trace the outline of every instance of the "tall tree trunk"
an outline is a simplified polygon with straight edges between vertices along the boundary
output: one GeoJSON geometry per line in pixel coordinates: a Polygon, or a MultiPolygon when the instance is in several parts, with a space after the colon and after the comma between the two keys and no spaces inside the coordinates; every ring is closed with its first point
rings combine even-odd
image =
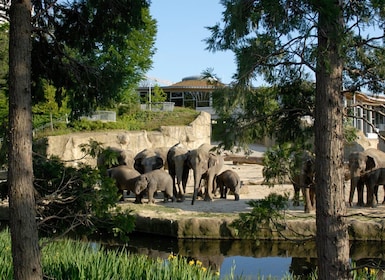
{"type": "Polygon", "coordinates": [[[343,159],[343,98],[341,93],[343,61],[339,53],[341,51],[343,34],[342,29],[343,25],[342,10],[338,0],[331,2],[327,0],[328,3],[320,3],[318,24],[318,46],[319,50],[316,77],[315,139],[316,159],[315,171],[316,175],[316,211],[318,271],[318,279],[349,279],[349,239],[345,215],[346,209],[344,192],[343,159]]]}
{"type": "Polygon", "coordinates": [[[9,194],[10,222],[14,275],[14,279],[42,279],[42,272],[36,220],[33,181],[32,148],[32,121],[31,98],[31,0],[13,0],[11,4],[10,17],[9,73],[9,89],[10,93],[9,100],[9,167],[8,174],[9,194]]]}

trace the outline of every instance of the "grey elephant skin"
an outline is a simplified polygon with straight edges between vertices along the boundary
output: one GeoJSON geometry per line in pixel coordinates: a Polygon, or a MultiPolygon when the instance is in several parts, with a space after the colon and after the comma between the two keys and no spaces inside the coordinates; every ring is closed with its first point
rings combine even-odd
{"type": "Polygon", "coordinates": [[[295,173],[291,180],[294,188],[294,196],[293,205],[298,207],[299,203],[299,197],[301,191],[305,201],[304,210],[305,214],[315,210],[316,203],[315,192],[315,157],[311,152],[307,151],[303,151],[300,160],[300,166],[299,171],[295,173]]]}
{"type": "Polygon", "coordinates": [[[189,168],[187,160],[189,151],[183,144],[177,143],[169,149],[167,156],[168,169],[169,173],[172,178],[173,182],[173,189],[174,195],[177,199],[178,202],[183,202],[185,199],[186,187],[188,179],[189,173],[189,168]]]}
{"type": "Polygon", "coordinates": [[[226,199],[228,190],[229,190],[233,193],[235,197],[235,201],[238,201],[240,197],[239,196],[241,185],[241,181],[239,176],[235,171],[231,170],[225,170],[225,171],[219,174],[216,178],[216,186],[218,190],[219,188],[220,194],[220,198],[226,199]]]}
{"type": "Polygon", "coordinates": [[[125,165],[131,168],[133,168],[134,164],[134,155],[133,151],[129,150],[124,150],[114,147],[107,147],[103,152],[98,155],[97,160],[97,164],[98,168],[104,167],[105,168],[110,168],[122,165],[125,165]]]}
{"type": "Polygon", "coordinates": [[[167,202],[170,198],[174,203],[175,199],[173,195],[172,183],[172,179],[168,172],[164,170],[157,169],[141,175],[140,176],[135,185],[135,194],[138,195],[147,189],[148,197],[148,203],[150,204],[154,203],[154,193],[157,191],[162,191],[164,194],[164,201],[167,202]]]}
{"type": "Polygon", "coordinates": [[[357,188],[358,198],[357,206],[364,206],[363,195],[364,186],[366,185],[367,189],[367,195],[366,206],[370,207],[374,207],[376,202],[378,201],[377,193],[379,185],[385,185],[385,153],[377,149],[371,148],[361,152],[354,152],[349,155],[349,165],[351,184],[349,198],[349,205],[352,206],[354,193],[357,188]]]}
{"type": "Polygon", "coordinates": [[[213,198],[213,194],[215,189],[215,178],[220,172],[224,164],[223,156],[218,155],[211,151],[211,145],[207,144],[203,144],[196,149],[190,151],[188,157],[188,166],[193,170],[194,182],[194,191],[191,205],[193,205],[197,197],[201,182],[204,177],[207,183],[207,188],[205,194],[205,200],[210,202],[213,198]]]}
{"type": "Polygon", "coordinates": [[[167,169],[167,154],[170,148],[166,147],[158,147],[160,148],[149,149],[145,149],[140,152],[135,156],[134,161],[134,168],[142,174],[146,173],[150,171],[163,168],[167,169]]]}
{"type": "MultiPolygon", "coordinates": [[[[135,185],[141,174],[138,171],[123,165],[120,166],[111,168],[107,170],[107,175],[115,180],[117,188],[118,188],[118,192],[121,196],[121,200],[124,200],[123,193],[124,190],[126,190],[128,195],[132,191],[135,195],[135,185]]],[[[135,204],[136,203],[141,203],[142,197],[143,197],[143,193],[138,193],[140,194],[136,194],[135,204]]]]}

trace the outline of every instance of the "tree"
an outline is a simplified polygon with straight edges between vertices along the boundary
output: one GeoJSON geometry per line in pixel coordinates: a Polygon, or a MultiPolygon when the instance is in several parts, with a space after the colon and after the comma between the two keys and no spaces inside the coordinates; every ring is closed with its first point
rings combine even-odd
{"type": "MultiPolygon", "coordinates": [[[[383,28],[384,1],[371,0],[361,1],[324,0],[318,1],[246,1],[222,0],[225,9],[222,20],[223,26],[219,23],[209,28],[212,36],[206,40],[210,51],[231,50],[235,52],[238,68],[234,77],[236,90],[241,93],[241,102],[244,94],[252,85],[253,80],[261,74],[272,85],[282,85],[298,80],[308,80],[315,79],[315,134],[317,205],[316,213],[317,229],[318,279],[347,279],[351,277],[349,273],[349,246],[347,227],[345,220],[346,209],[344,198],[343,169],[343,92],[353,92],[365,87],[376,93],[384,91],[383,35],[369,37],[368,28],[383,28]]],[[[237,132],[248,128],[248,119],[243,119],[237,132]]],[[[251,135],[243,132],[247,136],[251,135]]]]}
{"type": "Polygon", "coordinates": [[[37,230],[34,191],[32,184],[33,180],[32,149],[32,125],[31,102],[31,37],[32,33],[31,24],[31,2],[27,0],[12,1],[10,12],[10,33],[9,66],[9,144],[8,154],[9,158],[8,180],[9,192],[10,224],[14,275],[14,279],[42,279],[42,272],[37,230]]]}
{"type": "Polygon", "coordinates": [[[135,0],[113,1],[102,0],[92,1],[62,1],[51,0],[47,1],[33,1],[33,8],[34,14],[32,18],[33,29],[32,52],[32,100],[34,104],[45,100],[44,86],[46,82],[56,88],[55,99],[60,108],[62,99],[68,98],[68,107],[72,109],[71,117],[75,119],[94,110],[99,106],[110,106],[116,102],[121,102],[125,97],[126,93],[133,89],[142,78],[145,72],[151,67],[156,33],[156,21],[152,19],[149,10],[149,1],[143,0],[139,1],[135,0]]]}
{"type": "MultiPolygon", "coordinates": [[[[13,263],[15,279],[42,279],[42,272],[37,230],[33,178],[32,155],[32,100],[40,100],[38,84],[41,78],[51,82],[57,87],[56,100],[60,103],[66,88],[72,93],[72,103],[75,116],[90,110],[100,103],[106,102],[116,95],[117,90],[129,85],[134,80],[126,80],[131,74],[135,81],[149,65],[155,31],[155,23],[148,14],[148,1],[75,1],[67,10],[65,5],[59,5],[57,1],[33,1],[34,18],[31,18],[32,4],[29,0],[11,1],[10,16],[9,69],[9,107],[8,154],[9,158],[8,171],[9,200],[13,263]],[[128,55],[145,56],[132,63],[128,55]],[[31,63],[32,42],[34,46],[33,64],[31,63]],[[117,84],[109,89],[109,82],[117,84]],[[35,87],[32,95],[31,84],[35,87]],[[32,37],[32,25],[35,32],[32,37]],[[147,30],[148,25],[153,29],[147,30]],[[131,35],[135,40],[131,41],[131,35]]],[[[10,1],[3,1],[1,11],[10,1]]]]}

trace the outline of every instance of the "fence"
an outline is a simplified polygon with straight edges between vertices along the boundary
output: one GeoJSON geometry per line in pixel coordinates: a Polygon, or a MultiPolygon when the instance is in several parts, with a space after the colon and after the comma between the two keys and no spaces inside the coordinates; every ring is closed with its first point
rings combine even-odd
{"type": "Polygon", "coordinates": [[[116,122],[116,112],[112,111],[96,111],[90,116],[85,118],[89,119],[87,120],[96,121],[103,121],[112,122],[116,122]]]}
{"type": "Polygon", "coordinates": [[[152,102],[154,103],[145,104],[141,104],[141,110],[156,111],[173,111],[174,109],[174,102],[152,102]]]}

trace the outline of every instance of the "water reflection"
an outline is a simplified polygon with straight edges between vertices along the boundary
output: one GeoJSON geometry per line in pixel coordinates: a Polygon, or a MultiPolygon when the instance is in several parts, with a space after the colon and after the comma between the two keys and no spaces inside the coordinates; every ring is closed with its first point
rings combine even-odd
{"type": "MultiPolygon", "coordinates": [[[[234,240],[204,240],[178,239],[140,233],[135,233],[130,236],[130,240],[127,246],[130,251],[139,254],[144,254],[150,257],[155,258],[159,257],[165,259],[171,254],[177,254],[191,259],[200,260],[204,266],[209,267],[216,271],[220,271],[221,275],[228,275],[232,272],[235,275],[241,275],[253,279],[258,275],[273,276],[279,278],[283,277],[285,274],[292,273],[297,276],[304,276],[304,278],[316,268],[316,247],[314,242],[298,243],[282,241],[276,241],[272,242],[266,241],[234,240]]],[[[380,242],[353,242],[350,248],[350,256],[352,260],[362,267],[378,267],[385,266],[385,258],[384,243],[380,242]]]]}

